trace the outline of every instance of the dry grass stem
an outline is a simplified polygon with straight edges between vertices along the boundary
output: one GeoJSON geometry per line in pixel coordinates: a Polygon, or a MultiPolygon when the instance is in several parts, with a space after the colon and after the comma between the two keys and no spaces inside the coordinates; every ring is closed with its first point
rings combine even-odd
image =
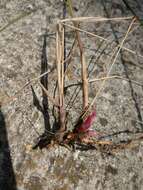
{"type": "MultiPolygon", "coordinates": [[[[82,85],[83,83],[83,110],[85,110],[88,105],[88,84],[87,73],[87,69],[86,64],[84,51],[82,42],[80,37],[80,33],[76,30],[75,30],[77,41],[80,53],[81,67],[82,85]]],[[[79,23],[76,23],[73,21],[74,26],[76,27],[78,24],[79,23]]]]}
{"type": "MultiPolygon", "coordinates": [[[[88,105],[88,84],[87,73],[86,62],[85,58],[83,45],[81,40],[80,33],[76,30],[75,29],[76,38],[80,53],[81,67],[81,75],[82,79],[83,91],[83,110],[85,110],[88,105]]],[[[73,9],[72,6],[73,8],[72,2],[71,0],[67,0],[66,3],[68,7],[69,10],[68,11],[71,17],[74,19],[73,9]]],[[[79,26],[79,22],[75,22],[74,20],[72,21],[74,26],[77,27],[79,26]]],[[[67,19],[64,19],[61,21],[65,20],[67,19]]],[[[80,18],[78,17],[79,18],[74,18],[76,19],[80,18]]]]}
{"type": "Polygon", "coordinates": [[[129,20],[133,18],[134,17],[131,16],[127,17],[122,17],[112,18],[98,17],[79,17],[64,19],[60,20],[60,22],[94,22],[109,21],[118,21],[129,20]]]}
{"type": "Polygon", "coordinates": [[[56,100],[52,98],[49,94],[48,90],[43,86],[44,85],[39,82],[38,84],[39,84],[42,89],[49,99],[53,104],[54,105],[57,107],[59,107],[59,105],[56,100]]]}
{"type": "Polygon", "coordinates": [[[90,78],[89,83],[91,83],[103,80],[114,79],[112,78],[124,80],[130,82],[131,82],[137,85],[142,86],[143,86],[143,84],[137,81],[130,79],[125,78],[118,75],[114,75],[112,76],[99,78],[95,79],[97,78],[93,79],[91,79],[90,78]]]}
{"type": "Polygon", "coordinates": [[[81,52],[81,57],[82,71],[82,75],[83,89],[83,110],[87,108],[86,107],[88,106],[88,86],[87,71],[85,59],[83,52],[81,52]]]}
{"type": "Polygon", "coordinates": [[[60,127],[60,131],[65,131],[65,119],[64,96],[64,29],[63,24],[62,26],[59,22],[59,24],[57,24],[56,42],[56,48],[57,56],[56,54],[57,60],[57,68],[58,84],[59,101],[59,113],[60,127]]]}

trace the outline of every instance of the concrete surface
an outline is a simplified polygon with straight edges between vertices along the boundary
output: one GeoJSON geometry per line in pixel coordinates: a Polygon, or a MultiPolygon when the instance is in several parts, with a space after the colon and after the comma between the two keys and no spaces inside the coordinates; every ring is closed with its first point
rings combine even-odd
{"type": "MultiPolygon", "coordinates": [[[[100,150],[95,150],[81,151],[77,150],[73,152],[63,147],[57,146],[47,149],[37,150],[31,150],[31,147],[40,134],[44,133],[44,121],[41,112],[36,109],[33,103],[31,88],[27,87],[19,94],[15,100],[1,107],[0,123],[0,190],[69,190],[139,190],[143,189],[143,143],[141,140],[135,142],[134,146],[127,149],[119,150],[112,154],[105,153],[100,150]]],[[[41,58],[43,42],[43,36],[46,30],[49,33],[55,33],[56,29],[55,25],[57,21],[62,18],[63,6],[63,2],[56,0],[4,0],[0,2],[0,27],[2,28],[13,19],[26,12],[33,11],[32,13],[10,25],[0,32],[0,96],[2,103],[8,97],[14,95],[28,80],[38,76],[41,71],[41,58]]],[[[120,79],[110,79],[106,83],[103,91],[97,99],[96,104],[97,118],[94,124],[94,128],[98,131],[104,134],[104,140],[112,140],[116,143],[122,141],[130,140],[142,135],[143,125],[142,114],[143,116],[143,90],[142,86],[120,79]]],[[[103,77],[109,68],[109,59],[116,44],[106,47],[106,43],[94,38],[88,38],[82,33],[83,40],[85,47],[87,63],[92,58],[89,68],[91,78],[103,77]]],[[[73,0],[75,16],[102,16],[119,17],[133,15],[126,8],[122,1],[110,0],[101,1],[99,0],[87,0],[77,1],[73,0]]],[[[120,75],[129,80],[135,80],[142,84],[143,80],[143,58],[124,51],[120,55],[113,68],[112,74],[120,75]]],[[[87,30],[107,38],[112,41],[120,41],[124,36],[131,21],[120,22],[85,24],[82,27],[87,30]]],[[[134,24],[134,29],[129,35],[125,43],[125,47],[132,49],[143,55],[143,28],[138,24],[134,24]]],[[[80,77],[80,68],[76,66],[79,62],[78,53],[75,51],[67,81],[67,85],[76,82],[80,77]]],[[[47,51],[49,71],[55,67],[55,37],[54,35],[47,39],[47,51]]],[[[70,112],[69,127],[74,123],[81,110],[81,90],[70,112]]],[[[143,9],[141,1],[130,1],[129,2],[136,12],[138,16],[142,16],[143,9]]],[[[90,84],[89,96],[91,102],[102,82],[90,84]]],[[[57,78],[55,70],[49,74],[49,90],[52,95],[53,89],[57,78]]],[[[67,94],[66,103],[70,99],[77,87],[73,86],[67,90],[67,94]]],[[[67,34],[67,49],[69,49],[73,40],[73,34],[67,34]]],[[[37,84],[33,87],[40,100],[42,99],[41,90],[37,84]]],[[[51,124],[52,122],[52,112],[50,112],[51,124]]],[[[52,106],[50,103],[50,110],[52,106]]]]}

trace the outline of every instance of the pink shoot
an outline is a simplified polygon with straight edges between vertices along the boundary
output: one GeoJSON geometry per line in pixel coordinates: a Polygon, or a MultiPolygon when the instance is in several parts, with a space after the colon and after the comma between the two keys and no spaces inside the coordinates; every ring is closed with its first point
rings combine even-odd
{"type": "Polygon", "coordinates": [[[80,132],[85,132],[89,131],[89,129],[92,125],[94,121],[96,116],[96,112],[94,110],[85,120],[84,122],[83,120],[83,122],[79,128],[77,128],[77,131],[80,132]]]}

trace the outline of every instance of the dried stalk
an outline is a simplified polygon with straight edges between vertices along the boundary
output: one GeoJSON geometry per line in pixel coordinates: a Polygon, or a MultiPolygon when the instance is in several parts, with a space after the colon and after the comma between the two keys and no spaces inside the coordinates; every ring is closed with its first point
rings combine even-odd
{"type": "Polygon", "coordinates": [[[131,20],[132,18],[132,16],[128,16],[130,17],[121,17],[113,18],[99,17],[81,17],[69,18],[61,20],[59,21],[62,22],[94,22],[109,21],[118,21],[127,20],[131,20]]]}
{"type": "MultiPolygon", "coordinates": [[[[87,71],[85,58],[83,46],[80,36],[80,33],[75,29],[76,36],[79,49],[80,53],[81,67],[82,82],[83,84],[83,110],[85,110],[87,108],[88,104],[88,86],[87,71]]],[[[74,16],[73,13],[71,0],[68,0],[67,2],[69,9],[70,16],[72,17],[74,16]]],[[[78,27],[78,23],[74,21],[78,18],[73,19],[75,18],[71,18],[72,19],[64,19],[60,21],[61,23],[67,20],[71,20],[73,23],[74,27],[78,27]]]]}
{"type": "Polygon", "coordinates": [[[65,131],[65,119],[64,96],[64,29],[63,24],[62,26],[59,22],[57,25],[56,40],[56,48],[57,56],[56,54],[57,58],[57,68],[58,84],[59,100],[59,114],[60,130],[61,132],[65,131]]]}
{"type": "Polygon", "coordinates": [[[123,80],[134,83],[135,84],[141,86],[143,86],[143,84],[137,81],[130,79],[128,79],[118,75],[111,75],[113,76],[99,78],[91,79],[87,82],[92,83],[98,81],[110,79],[116,78],[114,79],[119,79],[123,80]]]}
{"type": "Polygon", "coordinates": [[[39,82],[38,84],[39,84],[42,89],[49,99],[53,104],[54,105],[57,107],[59,107],[59,105],[55,99],[50,96],[48,90],[43,86],[44,85],[39,82]]]}
{"type": "Polygon", "coordinates": [[[87,108],[88,104],[88,86],[87,71],[86,64],[84,55],[83,50],[82,52],[80,48],[81,63],[82,67],[82,75],[83,89],[83,110],[85,110],[87,108]]]}

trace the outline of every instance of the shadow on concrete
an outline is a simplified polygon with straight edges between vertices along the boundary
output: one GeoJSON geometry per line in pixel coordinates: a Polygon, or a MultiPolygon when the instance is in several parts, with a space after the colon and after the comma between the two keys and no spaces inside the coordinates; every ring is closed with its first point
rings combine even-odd
{"type": "MultiPolygon", "coordinates": [[[[50,124],[49,109],[49,105],[48,98],[44,91],[42,89],[42,104],[41,106],[40,101],[37,96],[35,92],[33,87],[31,86],[32,93],[33,97],[33,103],[34,105],[37,109],[38,110],[43,114],[44,121],[45,133],[49,132],[51,129],[50,124]]],[[[47,73],[48,68],[48,64],[46,52],[47,43],[46,40],[46,35],[43,36],[44,38],[42,51],[41,58],[41,74],[45,73],[46,71],[47,73]]],[[[40,81],[43,86],[44,86],[47,91],[48,89],[48,72],[47,74],[42,77],[41,76],[41,81],[40,81]]]]}
{"type": "Polygon", "coordinates": [[[16,182],[14,173],[12,163],[10,152],[10,148],[9,146],[7,134],[6,125],[5,121],[4,116],[1,110],[1,106],[0,109],[0,190],[16,190],[16,182]]]}
{"type": "MultiPolygon", "coordinates": [[[[32,93],[33,97],[33,103],[36,108],[43,114],[44,122],[44,133],[38,137],[36,144],[33,147],[33,149],[36,149],[38,147],[41,149],[47,146],[51,142],[51,138],[53,138],[54,133],[53,133],[50,122],[49,109],[49,103],[48,98],[43,89],[42,92],[42,103],[41,105],[40,101],[37,96],[35,92],[33,87],[31,86],[32,93]]],[[[47,34],[46,32],[44,36],[43,34],[43,44],[41,58],[41,74],[42,74],[48,71],[48,62],[46,48],[47,50],[47,34]]],[[[49,80],[48,73],[41,77],[40,81],[41,83],[48,92],[48,86],[49,80]]],[[[52,70],[51,71],[52,73],[52,70]]]]}

